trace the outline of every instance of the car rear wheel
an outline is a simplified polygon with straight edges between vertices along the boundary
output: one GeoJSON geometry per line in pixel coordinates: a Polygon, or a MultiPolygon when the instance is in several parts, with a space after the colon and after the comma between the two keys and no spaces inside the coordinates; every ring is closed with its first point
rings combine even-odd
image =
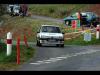
{"type": "Polygon", "coordinates": [[[64,47],[64,44],[61,44],[60,47],[64,47]]]}
{"type": "Polygon", "coordinates": [[[59,44],[55,45],[58,47],[59,47],[59,44]]]}
{"type": "Polygon", "coordinates": [[[58,44],[55,46],[60,47],[64,47],[64,44],[58,44]]]}

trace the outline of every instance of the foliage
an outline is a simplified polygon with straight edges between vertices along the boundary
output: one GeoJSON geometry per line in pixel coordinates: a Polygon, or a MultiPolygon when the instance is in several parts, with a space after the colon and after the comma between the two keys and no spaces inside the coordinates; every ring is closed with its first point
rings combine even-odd
{"type": "Polygon", "coordinates": [[[88,4],[30,4],[29,7],[29,11],[34,14],[38,15],[51,16],[49,17],[59,18],[63,18],[75,12],[80,11],[87,11],[90,5],[88,4]]]}

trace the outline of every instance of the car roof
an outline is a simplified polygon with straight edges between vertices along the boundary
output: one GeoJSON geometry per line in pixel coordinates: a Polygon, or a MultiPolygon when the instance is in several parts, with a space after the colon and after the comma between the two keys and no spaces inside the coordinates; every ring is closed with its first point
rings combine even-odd
{"type": "Polygon", "coordinates": [[[40,25],[43,26],[51,26],[58,27],[60,26],[54,25],[40,25]]]}

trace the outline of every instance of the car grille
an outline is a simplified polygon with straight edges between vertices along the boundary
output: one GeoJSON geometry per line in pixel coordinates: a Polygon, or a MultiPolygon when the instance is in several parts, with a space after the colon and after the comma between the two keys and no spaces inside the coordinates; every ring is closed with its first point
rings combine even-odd
{"type": "Polygon", "coordinates": [[[48,40],[46,41],[53,40],[60,41],[64,41],[64,39],[52,38],[40,38],[40,40],[48,40]]]}

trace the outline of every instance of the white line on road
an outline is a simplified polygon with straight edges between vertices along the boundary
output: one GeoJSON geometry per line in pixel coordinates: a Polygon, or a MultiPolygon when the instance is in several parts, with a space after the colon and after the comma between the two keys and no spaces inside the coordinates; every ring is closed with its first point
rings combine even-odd
{"type": "Polygon", "coordinates": [[[44,61],[38,61],[36,62],[42,63],[44,61]]]}
{"type": "Polygon", "coordinates": [[[100,51],[100,50],[89,50],[85,52],[81,52],[68,55],[63,55],[60,57],[51,58],[47,60],[40,61],[36,61],[36,63],[29,63],[31,64],[38,65],[42,64],[55,62],[63,60],[68,58],[77,56],[81,55],[94,53],[100,51]]]}
{"type": "Polygon", "coordinates": [[[56,57],[57,59],[61,58],[59,59],[66,59],[68,57],[62,57],[64,56],[60,57],[56,57]]]}
{"type": "Polygon", "coordinates": [[[50,62],[43,62],[46,63],[52,63],[50,62]]]}
{"type": "Polygon", "coordinates": [[[40,65],[42,63],[29,63],[35,65],[40,65]]]}

